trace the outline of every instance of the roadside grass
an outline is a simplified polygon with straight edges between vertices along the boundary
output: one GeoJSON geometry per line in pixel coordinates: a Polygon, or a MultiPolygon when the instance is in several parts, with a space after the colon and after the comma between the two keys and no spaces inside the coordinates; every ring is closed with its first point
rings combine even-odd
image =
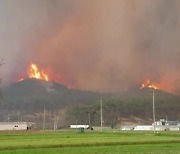
{"type": "Polygon", "coordinates": [[[114,132],[96,132],[94,131],[90,132],[86,132],[81,134],[76,131],[58,131],[54,132],[48,131],[41,131],[37,132],[29,131],[18,131],[16,132],[12,131],[7,132],[0,132],[0,153],[61,153],[104,153],[113,153],[111,154],[118,153],[138,153],[157,154],[155,153],[162,154],[160,153],[175,154],[180,153],[180,132],[162,132],[155,134],[152,132],[131,132],[127,131],[123,132],[118,131],[114,132]]]}

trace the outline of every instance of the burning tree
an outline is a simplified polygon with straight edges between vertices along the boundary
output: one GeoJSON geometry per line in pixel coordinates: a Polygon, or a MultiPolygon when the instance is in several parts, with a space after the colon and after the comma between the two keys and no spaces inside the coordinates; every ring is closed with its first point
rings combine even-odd
{"type": "Polygon", "coordinates": [[[158,85],[154,83],[153,83],[148,79],[146,79],[141,85],[140,89],[147,88],[155,89],[159,89],[158,85]]]}
{"type": "MultiPolygon", "coordinates": [[[[29,65],[28,71],[27,69],[27,74],[28,78],[41,79],[42,80],[49,81],[49,77],[45,72],[44,74],[44,70],[39,68],[36,64],[32,63],[29,65]]],[[[24,77],[22,77],[17,80],[20,81],[24,80],[24,77]]]]}

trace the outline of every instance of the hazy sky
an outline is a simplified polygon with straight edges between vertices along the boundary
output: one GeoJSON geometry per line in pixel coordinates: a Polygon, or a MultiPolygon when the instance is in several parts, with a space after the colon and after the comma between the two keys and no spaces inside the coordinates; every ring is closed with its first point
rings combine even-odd
{"type": "Polygon", "coordinates": [[[26,69],[31,62],[38,64],[42,68],[43,68],[53,77],[70,88],[74,88],[97,91],[108,91],[110,92],[124,90],[138,85],[147,78],[160,85],[164,89],[171,90],[173,81],[180,78],[180,1],[178,0],[84,0],[0,0],[0,56],[6,63],[1,69],[1,75],[3,79],[3,83],[7,84],[15,81],[20,77],[25,75],[26,69]]]}

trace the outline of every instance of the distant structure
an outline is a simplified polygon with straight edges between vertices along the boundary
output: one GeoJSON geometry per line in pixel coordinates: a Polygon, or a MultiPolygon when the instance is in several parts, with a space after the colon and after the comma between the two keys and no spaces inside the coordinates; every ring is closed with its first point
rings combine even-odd
{"type": "Polygon", "coordinates": [[[89,128],[89,125],[70,125],[70,128],[76,129],[79,128],[84,128],[85,129],[89,128]]]}
{"type": "Polygon", "coordinates": [[[119,129],[124,130],[132,130],[137,131],[135,130],[140,131],[155,131],[153,130],[158,131],[180,131],[180,121],[168,121],[164,119],[160,119],[159,121],[154,121],[156,122],[151,125],[138,125],[134,126],[136,125],[132,126],[121,126],[121,128],[119,129]],[[153,127],[156,126],[155,128],[153,127]]]}
{"type": "Polygon", "coordinates": [[[31,129],[31,123],[25,122],[0,122],[0,131],[9,130],[27,130],[31,129]]]}
{"type": "Polygon", "coordinates": [[[156,128],[157,126],[156,130],[169,130],[176,131],[176,130],[180,131],[180,121],[169,121],[164,119],[160,119],[160,120],[155,122],[156,128]]]}
{"type": "Polygon", "coordinates": [[[180,126],[180,121],[171,121],[163,119],[158,120],[160,121],[156,121],[156,125],[161,126],[159,125],[163,125],[170,126],[171,125],[175,126],[177,126],[175,125],[180,126]]]}

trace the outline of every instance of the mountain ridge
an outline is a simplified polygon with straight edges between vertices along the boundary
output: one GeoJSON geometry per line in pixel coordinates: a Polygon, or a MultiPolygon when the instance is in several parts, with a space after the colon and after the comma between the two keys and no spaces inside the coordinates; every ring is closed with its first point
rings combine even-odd
{"type": "Polygon", "coordinates": [[[27,79],[11,85],[4,89],[4,102],[5,102],[3,107],[8,108],[12,106],[13,106],[14,109],[20,109],[23,102],[25,103],[30,102],[28,103],[29,105],[27,106],[33,105],[37,106],[36,105],[40,104],[49,107],[49,103],[53,106],[64,105],[74,103],[88,103],[95,100],[100,99],[100,94],[98,93],[73,89],[69,89],[62,85],[58,83],[50,81],[46,81],[37,79],[27,79]]]}

